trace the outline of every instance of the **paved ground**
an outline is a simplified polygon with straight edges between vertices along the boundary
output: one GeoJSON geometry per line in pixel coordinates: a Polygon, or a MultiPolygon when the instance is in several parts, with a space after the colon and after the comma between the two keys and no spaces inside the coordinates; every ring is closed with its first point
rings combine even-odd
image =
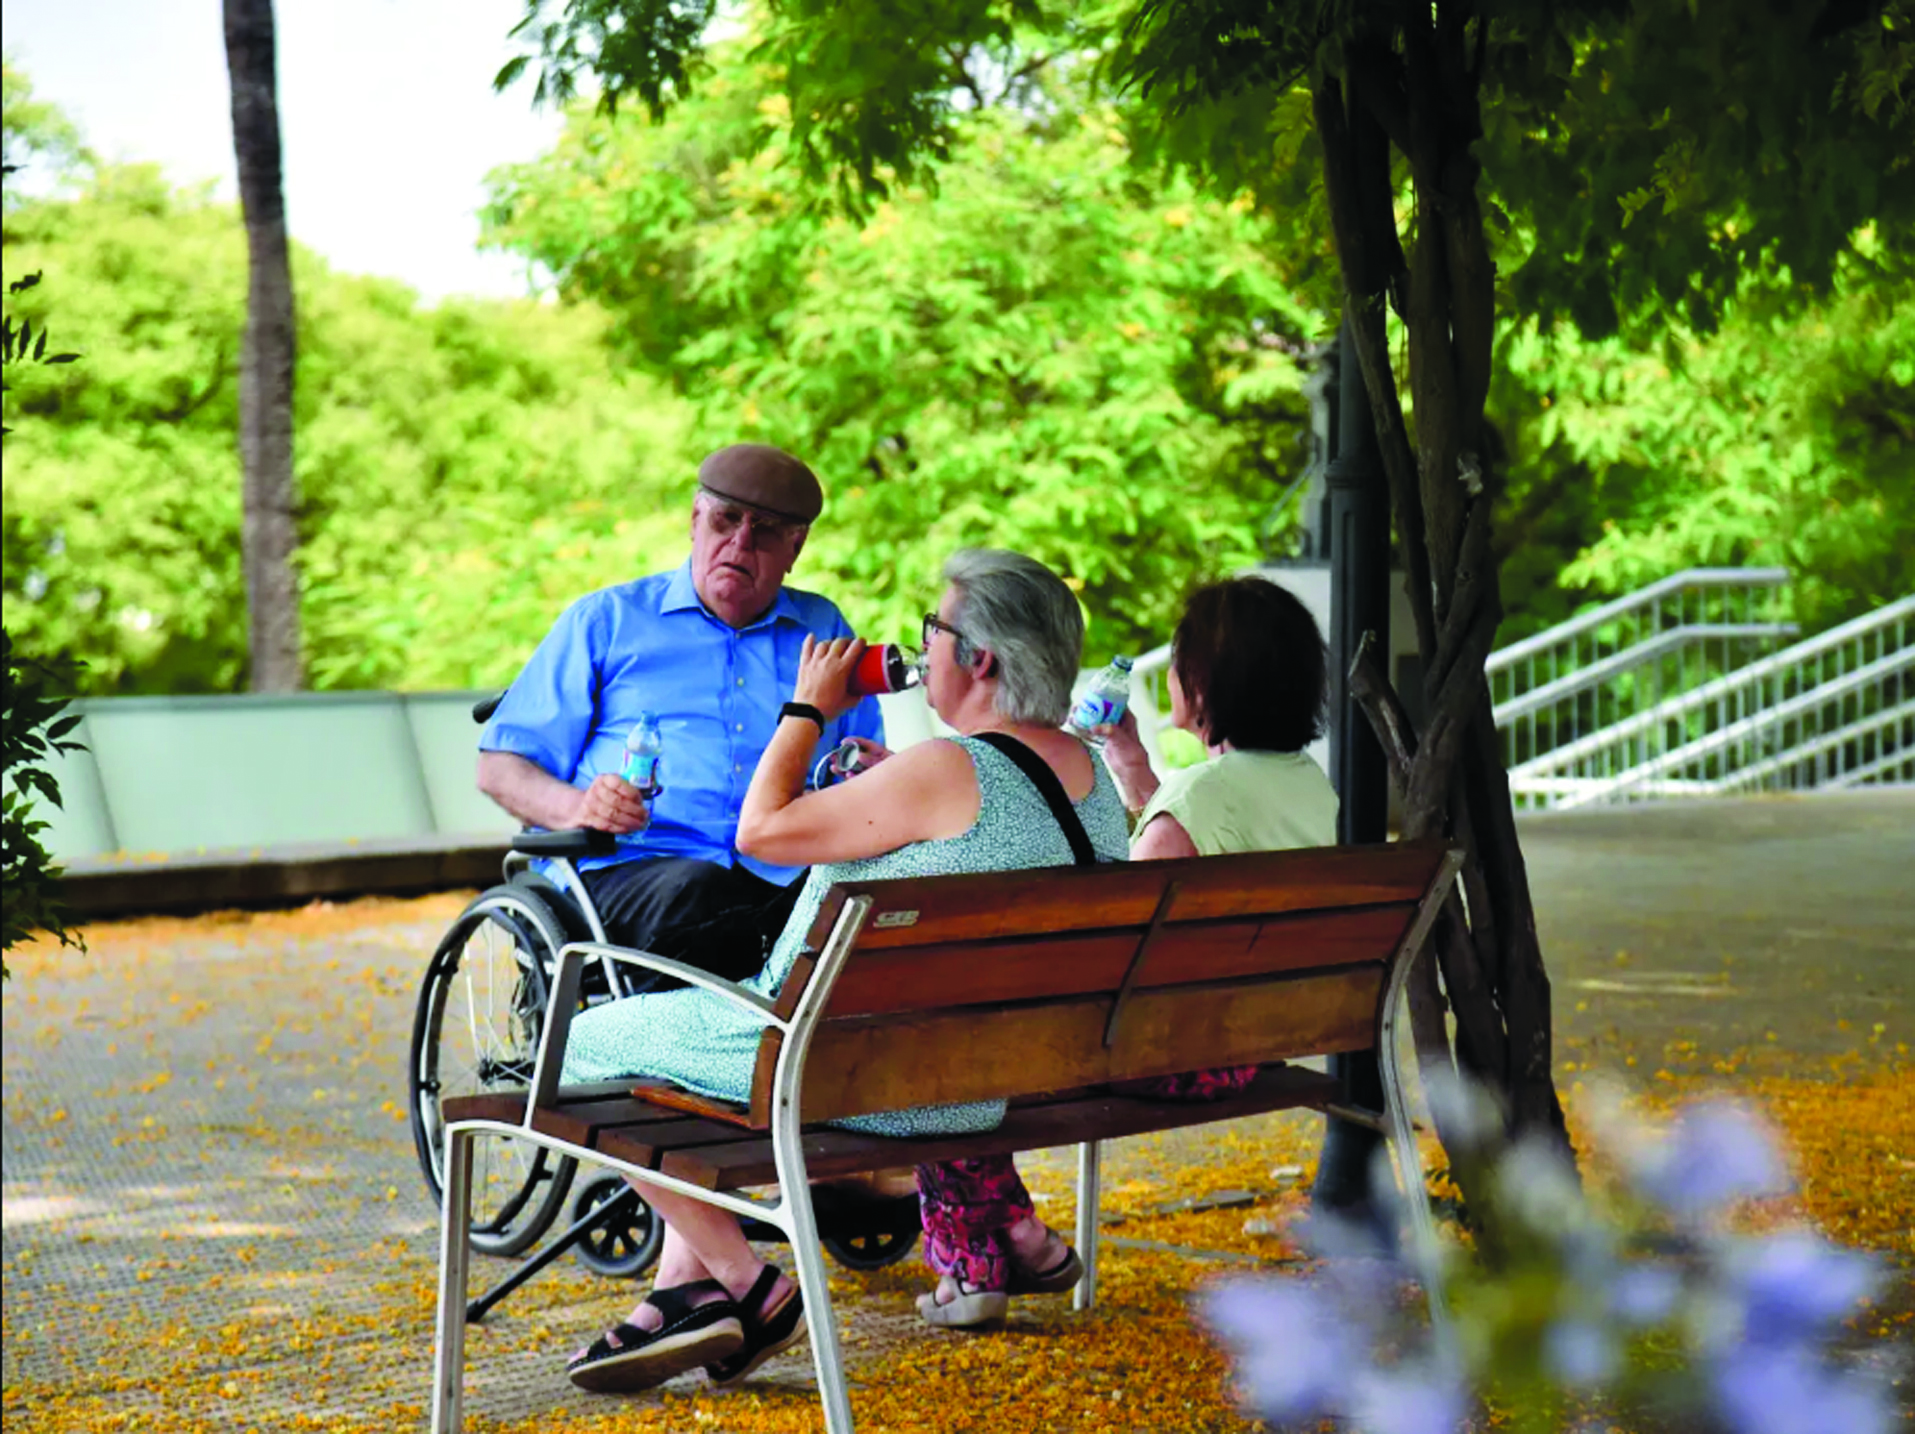
{"type": "MultiPolygon", "coordinates": [[[[91,954],[17,952],[4,1010],[4,1381],[6,1428],[421,1428],[428,1381],[435,1229],[404,1126],[403,1050],[418,975],[457,897],[193,922],[158,920],[98,929],[91,954]]],[[[1915,913],[1915,793],[1622,811],[1535,820],[1525,834],[1567,1065],[1649,1082],[1668,1072],[1762,1061],[1764,1051],[1873,1057],[1915,1041],[1909,1008],[1915,913]]],[[[1061,1300],[1018,1319],[1010,1369],[1068,1359],[1089,1400],[1071,1427],[1247,1428],[1217,1407],[1218,1368],[1194,1354],[1184,1377],[1210,1391],[1180,1416],[1123,1405],[1125,1374],[1149,1357],[1121,1339],[1162,1302],[1159,1244],[1256,1263],[1241,1237],[1245,1211],[1137,1219],[1119,1231],[1139,1243],[1113,1253],[1106,1350],[1071,1342],[1061,1300]]],[[[630,1292],[565,1263],[520,1294],[474,1336],[470,1407],[493,1426],[553,1427],[581,1403],[557,1373],[558,1357],[627,1308],[630,1292]]],[[[1313,1144],[1308,1121],[1281,1119],[1215,1129],[1201,1142],[1127,1142],[1111,1156],[1112,1204],[1136,1216],[1193,1186],[1244,1183],[1267,1213],[1296,1206],[1295,1179],[1313,1144]]],[[[878,1400],[898,1360],[937,1361],[960,1376],[978,1348],[918,1330],[906,1297],[922,1280],[910,1265],[840,1281],[860,1399],[878,1400]]],[[[665,1402],[658,1427],[742,1427],[807,1405],[808,1360],[790,1355],[729,1404],[665,1402]]],[[[1031,1179],[1058,1224],[1069,1219],[1062,1166],[1039,1161],[1031,1179]]]]}
{"type": "Polygon", "coordinates": [[[1589,1060],[1596,1052],[1636,1054],[1640,1077],[1667,1063],[1723,1060],[1773,1044],[1799,1055],[1836,1056],[1915,1040],[1915,792],[1887,790],[1815,797],[1778,797],[1563,814],[1529,819],[1523,833],[1561,1035],[1589,1060]]]}

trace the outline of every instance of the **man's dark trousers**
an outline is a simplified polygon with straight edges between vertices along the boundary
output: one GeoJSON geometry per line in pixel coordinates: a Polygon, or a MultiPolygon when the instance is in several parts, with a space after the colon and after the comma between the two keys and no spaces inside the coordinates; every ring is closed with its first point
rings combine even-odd
{"type": "MultiPolygon", "coordinates": [[[[802,874],[785,887],[769,882],[741,866],[725,866],[693,857],[657,857],[598,868],[581,874],[611,942],[687,963],[736,982],[757,974],[788,919],[804,884],[802,874]]],[[[678,988],[683,982],[628,965],[621,970],[635,993],[678,988]]]]}

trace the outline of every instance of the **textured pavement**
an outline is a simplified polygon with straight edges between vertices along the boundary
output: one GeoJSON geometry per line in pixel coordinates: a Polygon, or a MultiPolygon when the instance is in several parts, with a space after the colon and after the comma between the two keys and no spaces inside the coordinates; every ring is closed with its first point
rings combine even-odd
{"type": "MultiPolygon", "coordinates": [[[[5,1428],[419,1429],[428,1395],[437,1232],[404,1123],[404,1055],[419,974],[461,896],[186,921],[152,920],[96,929],[92,952],[16,951],[4,1000],[5,1428]]],[[[1525,836],[1567,1067],[1599,1061],[1632,1079],[1763,1049],[1837,1055],[1915,1041],[1909,1004],[1915,937],[1915,794],[1885,793],[1616,811],[1529,821],[1525,836]]],[[[632,1287],[591,1276],[567,1259],[515,1296],[470,1341],[469,1411],[499,1423],[555,1417],[583,1400],[561,1378],[562,1356],[629,1308],[632,1287]]],[[[888,1272],[836,1280],[854,1378],[880,1378],[889,1352],[919,1335],[907,1295],[924,1283],[916,1258],[888,1272]]],[[[1127,1142],[1107,1158],[1111,1189],[1147,1195],[1162,1168],[1222,1158],[1233,1132],[1217,1127],[1173,1141],[1127,1142]]],[[[810,1357],[801,1349],[770,1364],[742,1400],[808,1399],[810,1357]]],[[[1031,1164],[1052,1223],[1068,1222],[1064,1162],[1054,1154],[1031,1164]]],[[[1280,1117],[1293,1144],[1308,1148],[1308,1118],[1280,1117]]],[[[479,1280],[507,1268],[479,1259],[479,1280]]]]}

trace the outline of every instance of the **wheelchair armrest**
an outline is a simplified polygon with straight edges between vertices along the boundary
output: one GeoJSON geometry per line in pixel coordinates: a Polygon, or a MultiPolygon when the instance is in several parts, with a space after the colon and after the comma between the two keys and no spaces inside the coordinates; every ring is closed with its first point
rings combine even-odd
{"type": "Polygon", "coordinates": [[[612,833],[590,828],[578,828],[553,831],[520,831],[511,837],[511,850],[522,854],[544,857],[574,857],[611,854],[616,850],[617,840],[612,833]]]}

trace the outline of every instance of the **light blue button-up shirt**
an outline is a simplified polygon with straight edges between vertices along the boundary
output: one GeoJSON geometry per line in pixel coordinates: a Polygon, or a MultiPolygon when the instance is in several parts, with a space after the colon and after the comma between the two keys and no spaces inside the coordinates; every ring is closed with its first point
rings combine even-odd
{"type": "MultiPolygon", "coordinates": [[[[568,607],[531,657],[479,737],[479,749],[514,753],[583,790],[601,773],[623,770],[625,738],[643,709],[659,714],[663,739],[662,784],[649,827],[639,838],[622,839],[618,854],[578,860],[582,870],[656,856],[691,856],[727,866],[739,864],[768,881],[787,885],[801,869],[768,865],[735,851],[739,812],[753,773],[777,725],[779,708],[793,693],[805,634],[825,639],[855,635],[833,604],[820,596],[786,587],[763,618],[736,630],[707,611],[697,597],[688,562],[677,569],[592,593],[568,607]]],[[[884,740],[878,701],[869,697],[827,726],[813,755],[813,763],[848,735],[884,740]]]]}

